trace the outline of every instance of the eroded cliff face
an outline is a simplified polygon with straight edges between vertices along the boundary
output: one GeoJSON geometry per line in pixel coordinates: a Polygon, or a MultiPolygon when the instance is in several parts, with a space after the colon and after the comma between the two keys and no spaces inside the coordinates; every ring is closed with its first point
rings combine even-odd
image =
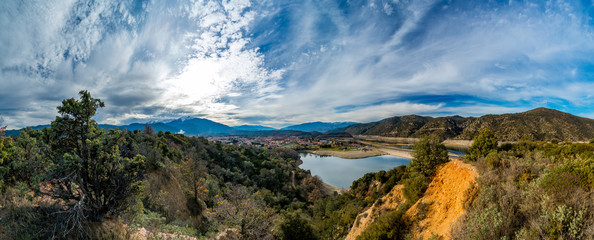
{"type": "Polygon", "coordinates": [[[370,225],[375,221],[375,219],[385,212],[395,210],[402,204],[406,201],[403,192],[403,185],[397,185],[385,196],[381,198],[381,200],[377,201],[368,209],[362,213],[358,215],[355,221],[346,238],[346,240],[354,240],[370,225]]]}
{"type": "MultiPolygon", "coordinates": [[[[423,197],[407,210],[403,217],[408,226],[413,239],[429,239],[436,236],[440,239],[451,239],[450,233],[452,228],[464,213],[474,198],[478,191],[478,184],[476,181],[478,174],[477,170],[471,165],[458,160],[454,160],[444,164],[437,169],[436,173],[423,197]]],[[[403,194],[404,185],[397,185],[384,197],[358,216],[346,238],[348,240],[354,240],[383,213],[397,209],[401,204],[405,203],[405,198],[403,194]]],[[[396,228],[405,226],[393,226],[396,228]]]]}
{"type": "Polygon", "coordinates": [[[458,219],[465,213],[466,209],[471,203],[478,191],[478,185],[476,181],[478,174],[477,170],[472,166],[456,159],[439,167],[436,174],[422,198],[417,201],[405,214],[404,218],[411,223],[410,227],[410,231],[414,239],[428,239],[436,235],[441,239],[451,239],[450,233],[452,228],[458,219]]]}

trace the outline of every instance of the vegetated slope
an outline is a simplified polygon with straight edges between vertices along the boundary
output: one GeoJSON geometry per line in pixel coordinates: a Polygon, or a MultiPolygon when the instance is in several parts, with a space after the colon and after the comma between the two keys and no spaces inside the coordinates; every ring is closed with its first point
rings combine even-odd
{"type": "Polygon", "coordinates": [[[295,125],[290,126],[280,129],[283,130],[291,130],[309,132],[324,132],[335,129],[340,128],[346,127],[357,123],[353,122],[309,122],[311,123],[306,123],[295,125]]]}
{"type": "Polygon", "coordinates": [[[461,139],[470,139],[478,134],[481,129],[488,128],[494,131],[501,140],[519,140],[525,136],[535,140],[549,141],[555,139],[563,141],[587,141],[594,138],[594,120],[575,116],[568,113],[546,108],[538,108],[523,113],[496,115],[487,115],[471,121],[461,134],[456,138],[461,139]]]}
{"type": "Polygon", "coordinates": [[[354,240],[369,226],[383,213],[397,209],[400,205],[406,202],[403,192],[404,185],[399,184],[393,187],[391,191],[386,195],[379,200],[375,202],[372,206],[362,213],[358,215],[356,219],[345,240],[354,240]]]}
{"type": "Polygon", "coordinates": [[[241,125],[239,126],[234,126],[233,129],[243,131],[268,131],[277,130],[274,128],[265,126],[257,125],[241,125]]]}
{"type": "Polygon", "coordinates": [[[450,233],[452,228],[456,222],[465,212],[467,208],[471,203],[478,191],[478,185],[476,181],[478,174],[477,170],[471,165],[456,160],[447,163],[439,167],[434,177],[422,198],[417,201],[405,214],[405,218],[412,222],[410,232],[414,237],[414,239],[428,239],[436,235],[443,239],[451,239],[450,233]]]}
{"type": "Polygon", "coordinates": [[[203,135],[226,134],[232,132],[233,128],[223,124],[212,121],[207,119],[197,118],[192,118],[190,119],[178,119],[167,123],[167,125],[178,128],[187,134],[194,135],[203,135]]]}
{"type": "Polygon", "coordinates": [[[472,140],[484,127],[493,130],[501,141],[517,141],[526,136],[532,140],[549,141],[555,139],[563,141],[587,141],[594,138],[594,120],[575,116],[570,114],[547,108],[538,108],[526,112],[500,115],[487,115],[477,118],[465,118],[457,116],[436,118],[413,115],[390,118],[377,122],[362,124],[357,124],[341,129],[353,135],[374,135],[390,137],[410,137],[414,138],[429,134],[437,134],[446,139],[472,140]]]}

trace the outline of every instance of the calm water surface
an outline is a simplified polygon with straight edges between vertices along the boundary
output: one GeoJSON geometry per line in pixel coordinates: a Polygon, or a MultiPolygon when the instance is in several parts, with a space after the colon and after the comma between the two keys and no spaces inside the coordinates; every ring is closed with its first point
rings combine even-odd
{"type": "Polygon", "coordinates": [[[324,156],[308,153],[301,153],[300,156],[304,163],[299,167],[306,170],[310,170],[312,175],[318,175],[325,182],[339,188],[349,188],[354,180],[358,179],[368,172],[376,172],[382,170],[386,170],[386,171],[398,166],[408,164],[409,159],[388,155],[356,159],[347,159],[331,156],[324,156]]]}

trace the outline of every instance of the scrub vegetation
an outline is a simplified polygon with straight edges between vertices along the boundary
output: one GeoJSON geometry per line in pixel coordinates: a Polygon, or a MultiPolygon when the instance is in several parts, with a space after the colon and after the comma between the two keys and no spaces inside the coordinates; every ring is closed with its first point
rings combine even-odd
{"type": "MultiPolygon", "coordinates": [[[[142,131],[110,130],[99,129],[92,117],[105,103],[82,90],[79,99],[66,99],[58,109],[58,115],[49,128],[40,130],[26,129],[17,137],[0,137],[0,239],[159,239],[167,236],[230,239],[344,239],[355,223],[358,215],[379,201],[401,183],[406,201],[393,210],[381,212],[357,239],[409,239],[414,236],[413,229],[426,213],[427,204],[419,204],[440,166],[449,161],[447,151],[441,143],[443,136],[436,134],[423,136],[413,147],[413,158],[409,165],[365,175],[352,183],[350,190],[342,194],[324,194],[323,182],[299,167],[299,154],[291,149],[229,145],[167,132],[156,132],[149,126],[142,131]],[[417,213],[414,221],[406,213],[412,207],[417,213]]],[[[532,141],[526,138],[516,143],[499,144],[495,132],[481,129],[464,160],[479,170],[478,189],[467,204],[465,212],[451,228],[448,237],[457,239],[594,239],[594,143],[565,143],[532,141]]]]}

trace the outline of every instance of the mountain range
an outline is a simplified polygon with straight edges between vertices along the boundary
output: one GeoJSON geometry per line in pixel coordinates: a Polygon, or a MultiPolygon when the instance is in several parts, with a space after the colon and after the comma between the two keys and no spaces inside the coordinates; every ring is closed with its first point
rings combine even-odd
{"type": "MultiPolygon", "coordinates": [[[[311,122],[286,127],[279,130],[274,128],[257,125],[244,125],[232,127],[203,118],[181,118],[166,122],[135,123],[126,125],[112,125],[100,124],[99,127],[109,129],[117,128],[131,131],[144,129],[146,125],[151,125],[155,131],[166,131],[191,135],[272,135],[276,136],[307,135],[323,133],[330,133],[337,136],[354,135],[375,135],[380,136],[414,138],[429,134],[436,134],[445,139],[471,140],[484,128],[492,129],[501,141],[517,141],[524,137],[534,140],[550,141],[555,139],[561,141],[588,141],[594,138],[594,120],[575,116],[561,111],[545,108],[537,108],[526,112],[496,115],[486,115],[479,117],[464,117],[458,116],[432,117],[413,115],[391,117],[380,121],[367,123],[341,122],[311,122]]],[[[18,135],[20,130],[6,130],[6,136],[12,136],[18,135]]],[[[41,129],[50,125],[39,125],[31,128],[41,129]]]]}
{"type": "MultiPolygon", "coordinates": [[[[130,131],[140,130],[143,131],[146,125],[151,125],[156,132],[159,131],[201,136],[210,135],[271,135],[278,136],[301,135],[309,133],[319,133],[334,129],[351,125],[357,123],[351,122],[338,122],[334,123],[320,122],[306,123],[297,125],[289,126],[279,130],[271,127],[256,125],[243,125],[233,127],[206,119],[202,118],[189,118],[185,117],[169,121],[163,122],[134,123],[126,125],[119,125],[99,124],[98,127],[108,129],[126,129],[130,131]]],[[[17,136],[23,129],[17,130],[6,130],[6,136],[17,136]]],[[[51,125],[37,125],[29,128],[36,129],[43,129],[51,125]]]]}
{"type": "Polygon", "coordinates": [[[594,138],[594,120],[575,116],[571,114],[548,108],[538,108],[520,113],[493,115],[486,115],[479,117],[470,117],[466,118],[458,116],[438,117],[426,117],[415,115],[393,117],[376,122],[352,125],[344,128],[332,130],[337,133],[343,131],[354,135],[374,135],[390,137],[419,137],[429,134],[436,134],[445,139],[471,140],[483,129],[487,128],[495,132],[499,139],[503,141],[517,141],[525,137],[533,140],[548,141],[554,140],[567,141],[588,141],[594,138]]]}
{"type": "Polygon", "coordinates": [[[339,128],[347,127],[354,124],[358,124],[355,122],[309,122],[311,123],[306,123],[295,125],[290,126],[280,129],[283,130],[291,130],[309,132],[324,132],[339,128]]]}

